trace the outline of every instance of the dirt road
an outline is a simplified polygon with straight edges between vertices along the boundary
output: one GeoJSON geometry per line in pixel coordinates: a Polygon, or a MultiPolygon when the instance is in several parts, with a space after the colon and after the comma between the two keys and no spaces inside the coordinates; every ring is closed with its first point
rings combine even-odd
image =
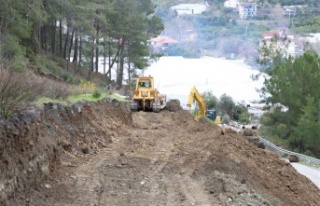
{"type": "Polygon", "coordinates": [[[317,205],[320,198],[319,190],[306,178],[298,174],[292,166],[282,161],[274,154],[256,147],[234,132],[229,132],[222,136],[218,127],[208,122],[195,121],[188,111],[180,111],[174,112],[164,111],[157,114],[153,113],[139,112],[132,114],[133,125],[127,125],[120,121],[112,123],[117,125],[112,134],[112,143],[99,152],[79,155],[65,151],[70,158],[61,162],[61,165],[52,178],[47,180],[40,187],[30,189],[26,200],[24,194],[19,194],[11,201],[11,205],[20,205],[41,206],[45,205],[60,206],[102,206],[165,205],[169,206],[186,205],[199,205],[203,206],[216,205],[317,205]]]}

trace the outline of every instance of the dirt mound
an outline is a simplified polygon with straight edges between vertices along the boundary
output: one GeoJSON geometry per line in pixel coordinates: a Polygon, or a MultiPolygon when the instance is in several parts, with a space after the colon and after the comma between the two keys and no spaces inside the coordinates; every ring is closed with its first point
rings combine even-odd
{"type": "Polygon", "coordinates": [[[242,133],[243,133],[244,136],[256,136],[256,131],[250,128],[244,128],[242,133]]]}
{"type": "Polygon", "coordinates": [[[183,109],[180,104],[180,101],[176,99],[171,99],[173,100],[169,100],[166,104],[166,109],[169,111],[174,112],[176,111],[183,110],[183,109]]]}
{"type": "MultiPolygon", "coordinates": [[[[305,177],[299,174],[290,164],[283,161],[275,154],[259,148],[251,144],[239,134],[232,132],[226,132],[223,136],[219,127],[209,122],[195,121],[190,112],[182,110],[172,112],[165,110],[159,113],[145,112],[137,112],[130,115],[117,106],[107,107],[93,105],[85,111],[85,124],[79,127],[79,116],[72,117],[65,114],[63,124],[57,124],[61,119],[57,117],[46,119],[46,126],[42,127],[39,131],[51,137],[59,130],[67,131],[71,128],[83,128],[91,138],[83,142],[82,148],[89,144],[89,154],[81,156],[72,156],[72,149],[66,144],[67,151],[63,152],[70,154],[69,158],[63,158],[64,162],[68,161],[71,164],[61,164],[54,174],[49,178],[18,193],[10,200],[9,205],[26,205],[28,200],[28,205],[118,205],[122,206],[135,205],[317,205],[320,198],[319,189],[305,177]],[[103,132],[110,137],[110,142],[98,153],[91,152],[91,144],[103,137],[103,132]],[[45,132],[50,120],[55,132],[45,132]]],[[[74,149],[73,142],[80,133],[73,133],[76,137],[64,135],[62,139],[68,140],[74,149]]]]}
{"type": "MultiPolygon", "coordinates": [[[[78,160],[74,157],[82,157],[86,154],[93,154],[108,146],[119,133],[118,127],[124,127],[132,124],[131,114],[129,108],[126,104],[115,102],[109,98],[96,103],[91,103],[87,102],[74,104],[70,108],[59,104],[51,103],[45,104],[43,109],[31,111],[17,116],[6,122],[1,122],[0,127],[0,191],[0,205],[33,205],[26,202],[20,203],[12,202],[7,204],[7,199],[14,197],[15,192],[28,193],[34,189],[41,189],[40,185],[45,181],[53,178],[57,174],[65,176],[64,172],[58,172],[57,168],[63,165],[73,165],[73,162],[78,160]]],[[[29,201],[31,197],[27,196],[20,197],[26,201],[29,201]]]]}

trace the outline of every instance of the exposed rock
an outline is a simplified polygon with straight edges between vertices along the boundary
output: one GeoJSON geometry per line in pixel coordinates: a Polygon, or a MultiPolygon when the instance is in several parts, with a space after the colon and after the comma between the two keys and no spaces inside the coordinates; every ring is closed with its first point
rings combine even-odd
{"type": "Polygon", "coordinates": [[[299,162],[299,158],[295,155],[289,155],[289,161],[292,162],[299,162]]]}
{"type": "Polygon", "coordinates": [[[176,99],[175,99],[168,101],[166,104],[166,109],[172,112],[179,111],[179,110],[183,110],[183,109],[180,104],[180,101],[176,99]]]}
{"type": "Polygon", "coordinates": [[[246,136],[255,136],[256,134],[256,132],[251,128],[244,128],[243,131],[243,135],[246,136]]]}

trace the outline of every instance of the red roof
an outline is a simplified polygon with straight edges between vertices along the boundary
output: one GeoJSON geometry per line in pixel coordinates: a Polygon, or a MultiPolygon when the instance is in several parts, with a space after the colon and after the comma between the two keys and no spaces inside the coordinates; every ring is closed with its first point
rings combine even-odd
{"type": "Polygon", "coordinates": [[[150,40],[148,41],[157,43],[166,44],[164,43],[171,44],[177,43],[180,41],[164,36],[158,36],[158,37],[150,39],[150,40]]]}

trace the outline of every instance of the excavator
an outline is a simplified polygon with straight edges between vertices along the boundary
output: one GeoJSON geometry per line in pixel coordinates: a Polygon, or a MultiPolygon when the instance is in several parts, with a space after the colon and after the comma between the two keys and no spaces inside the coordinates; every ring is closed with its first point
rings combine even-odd
{"type": "Polygon", "coordinates": [[[131,111],[137,111],[141,110],[146,111],[160,112],[166,105],[166,95],[164,94],[160,94],[158,90],[154,87],[154,81],[153,77],[149,76],[147,77],[137,77],[135,80],[135,87],[132,98],[131,103],[131,111]]]}
{"type": "Polygon", "coordinates": [[[216,124],[220,124],[221,122],[221,117],[216,115],[216,110],[212,109],[208,110],[206,110],[206,107],[205,102],[203,98],[194,85],[190,91],[187,106],[190,110],[195,100],[197,102],[199,109],[197,116],[194,118],[197,120],[201,119],[200,118],[205,116],[216,124]]]}

